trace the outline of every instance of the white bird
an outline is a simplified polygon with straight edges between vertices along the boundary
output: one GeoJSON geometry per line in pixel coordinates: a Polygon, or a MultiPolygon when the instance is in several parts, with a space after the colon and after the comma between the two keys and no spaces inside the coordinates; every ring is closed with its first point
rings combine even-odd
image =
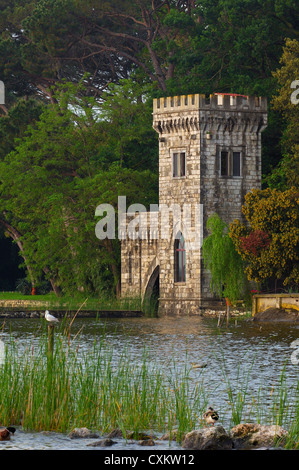
{"type": "Polygon", "coordinates": [[[48,310],[46,310],[45,313],[45,319],[49,322],[53,323],[56,322],[58,323],[59,321],[57,318],[50,314],[48,310]]]}

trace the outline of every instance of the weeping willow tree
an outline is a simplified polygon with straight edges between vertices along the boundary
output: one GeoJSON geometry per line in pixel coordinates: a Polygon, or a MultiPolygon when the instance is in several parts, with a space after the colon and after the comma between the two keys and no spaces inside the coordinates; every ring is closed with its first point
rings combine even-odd
{"type": "Polygon", "coordinates": [[[241,257],[236,251],[232,240],[229,235],[228,225],[215,213],[208,218],[207,227],[210,233],[203,241],[202,249],[204,264],[211,274],[211,291],[221,298],[222,296],[228,299],[232,302],[241,298],[244,294],[245,289],[247,286],[247,279],[244,273],[243,263],[241,257]]]}

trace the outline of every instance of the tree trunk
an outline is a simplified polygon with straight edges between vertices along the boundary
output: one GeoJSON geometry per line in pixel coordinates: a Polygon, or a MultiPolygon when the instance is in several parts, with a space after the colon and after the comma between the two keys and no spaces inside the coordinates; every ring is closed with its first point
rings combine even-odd
{"type": "Polygon", "coordinates": [[[10,224],[4,220],[0,218],[0,223],[6,230],[9,235],[16,243],[20,251],[25,263],[30,279],[33,289],[35,286],[35,282],[31,267],[30,266],[24,253],[24,248],[23,244],[21,240],[21,233],[10,224]]]}
{"type": "MultiPolygon", "coordinates": [[[[56,296],[59,297],[61,295],[61,291],[60,287],[56,285],[55,280],[53,278],[49,278],[49,283],[50,281],[53,290],[56,296]]],[[[50,268],[46,267],[44,268],[43,269],[44,273],[47,274],[49,273],[49,269],[50,268]]]]}
{"type": "Polygon", "coordinates": [[[230,307],[231,303],[229,299],[227,298],[225,298],[226,302],[226,312],[227,316],[226,317],[226,322],[228,328],[229,325],[230,311],[230,307]]]}
{"type": "Polygon", "coordinates": [[[148,42],[147,46],[151,59],[156,75],[158,83],[162,91],[166,92],[167,90],[165,79],[165,77],[161,68],[159,60],[156,54],[149,43],[148,42]]]}
{"type": "Polygon", "coordinates": [[[60,287],[56,285],[54,280],[53,279],[49,279],[50,282],[53,290],[56,296],[59,297],[61,295],[61,291],[60,287]]]}
{"type": "MultiPolygon", "coordinates": [[[[115,289],[116,297],[119,298],[120,296],[121,291],[120,290],[120,283],[119,272],[117,266],[114,262],[111,262],[110,264],[112,273],[113,275],[115,285],[115,289]]],[[[113,257],[114,252],[111,240],[107,238],[104,241],[105,248],[106,248],[109,254],[113,257]]]]}

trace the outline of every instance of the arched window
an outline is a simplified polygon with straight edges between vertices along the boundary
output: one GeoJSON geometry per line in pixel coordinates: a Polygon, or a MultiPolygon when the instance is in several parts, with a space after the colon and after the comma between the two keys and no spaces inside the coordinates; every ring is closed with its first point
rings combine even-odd
{"type": "Polygon", "coordinates": [[[175,282],[185,282],[186,280],[186,258],[185,241],[183,236],[181,232],[179,232],[176,238],[174,246],[174,278],[175,282]]]}

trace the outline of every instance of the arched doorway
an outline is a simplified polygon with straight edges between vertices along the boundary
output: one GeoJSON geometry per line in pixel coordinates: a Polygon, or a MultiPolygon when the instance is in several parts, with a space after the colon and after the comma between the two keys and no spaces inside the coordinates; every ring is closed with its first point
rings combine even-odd
{"type": "Polygon", "coordinates": [[[149,279],[145,292],[143,300],[143,305],[142,309],[145,314],[151,316],[156,316],[158,311],[159,301],[159,265],[155,267],[155,268],[149,279]]]}

